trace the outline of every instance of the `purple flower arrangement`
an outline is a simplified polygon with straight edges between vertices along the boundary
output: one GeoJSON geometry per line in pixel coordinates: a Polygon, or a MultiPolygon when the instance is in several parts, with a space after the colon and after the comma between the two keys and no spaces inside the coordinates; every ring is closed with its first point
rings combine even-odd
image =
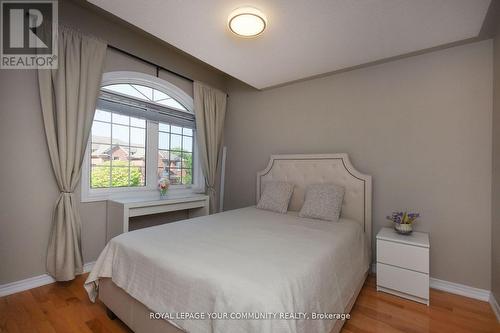
{"type": "Polygon", "coordinates": [[[393,222],[394,222],[394,227],[397,232],[403,234],[410,234],[412,231],[412,224],[416,219],[420,217],[419,213],[397,212],[393,212],[391,216],[387,216],[387,219],[393,222]]]}
{"type": "Polygon", "coordinates": [[[387,216],[387,219],[399,224],[410,224],[412,223],[420,216],[419,213],[396,212],[393,212],[391,216],[387,216]]]}

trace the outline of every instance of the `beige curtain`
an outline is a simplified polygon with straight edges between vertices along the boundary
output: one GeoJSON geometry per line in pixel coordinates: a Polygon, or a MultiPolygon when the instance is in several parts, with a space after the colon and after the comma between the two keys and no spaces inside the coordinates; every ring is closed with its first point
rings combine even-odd
{"type": "Polygon", "coordinates": [[[224,122],[226,110],[226,93],[210,87],[198,82],[194,82],[194,106],[196,117],[196,129],[199,153],[208,193],[210,197],[210,213],[216,212],[217,203],[216,180],[219,164],[222,141],[224,122]]]}
{"type": "Polygon", "coordinates": [[[53,215],[52,227],[48,246],[46,266],[49,273],[58,281],[66,281],[72,279],[83,271],[83,263],[81,247],[81,223],[74,192],[80,178],[83,159],[91,127],[102,76],[103,68],[107,45],[103,42],[67,28],[59,27],[58,46],[58,68],[50,70],[38,70],[38,79],[44,125],[48,148],[55,178],[60,191],[53,215]]]}

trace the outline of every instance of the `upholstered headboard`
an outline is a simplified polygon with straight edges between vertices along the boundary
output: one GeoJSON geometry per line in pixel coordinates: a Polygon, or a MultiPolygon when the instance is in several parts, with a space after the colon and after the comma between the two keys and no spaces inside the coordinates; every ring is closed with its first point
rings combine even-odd
{"type": "Polygon", "coordinates": [[[369,243],[371,245],[372,191],[372,183],[371,176],[363,174],[356,170],[351,163],[347,154],[341,153],[337,154],[316,154],[272,155],[267,168],[257,174],[257,203],[267,181],[285,181],[293,183],[295,186],[289,209],[293,211],[299,211],[303,204],[306,187],[311,184],[324,183],[334,183],[345,187],[345,194],[341,213],[341,217],[347,218],[358,221],[362,224],[369,243]]]}

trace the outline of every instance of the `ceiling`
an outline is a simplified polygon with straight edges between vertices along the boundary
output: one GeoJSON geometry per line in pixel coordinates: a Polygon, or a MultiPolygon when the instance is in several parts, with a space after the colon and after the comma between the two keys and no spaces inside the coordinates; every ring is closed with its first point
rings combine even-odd
{"type": "Polygon", "coordinates": [[[146,1],[128,0],[87,0],[90,2],[222,71],[256,88],[260,89],[417,51],[478,36],[491,0],[272,0],[250,0],[242,2],[238,0],[150,0],[146,1]],[[262,36],[251,39],[241,39],[232,34],[227,27],[227,16],[234,9],[243,5],[250,5],[259,9],[267,15],[268,27],[262,36]]]}

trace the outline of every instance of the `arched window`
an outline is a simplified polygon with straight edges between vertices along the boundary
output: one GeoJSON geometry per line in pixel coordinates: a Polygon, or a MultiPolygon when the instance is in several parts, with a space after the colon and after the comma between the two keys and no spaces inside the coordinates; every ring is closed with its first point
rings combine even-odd
{"type": "Polygon", "coordinates": [[[195,121],[192,98],[179,88],[164,80],[140,73],[130,72],[113,72],[104,74],[100,95],[98,100],[82,176],[82,200],[88,201],[105,199],[116,196],[126,196],[131,193],[135,195],[139,192],[156,192],[159,178],[165,177],[170,180],[172,190],[187,190],[198,189],[203,186],[203,182],[197,156],[195,141],[195,121]]]}
{"type": "Polygon", "coordinates": [[[102,91],[113,92],[123,96],[129,97],[140,100],[146,101],[162,106],[175,109],[182,111],[188,111],[185,107],[172,97],[161,91],[150,87],[138,84],[110,84],[102,87],[102,91]]]}

